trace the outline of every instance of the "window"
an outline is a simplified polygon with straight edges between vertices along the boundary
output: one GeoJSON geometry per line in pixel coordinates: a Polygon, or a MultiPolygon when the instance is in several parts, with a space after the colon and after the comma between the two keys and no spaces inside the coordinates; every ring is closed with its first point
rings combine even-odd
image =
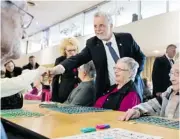
{"type": "Polygon", "coordinates": [[[23,40],[22,42],[21,40],[21,50],[22,54],[26,54],[27,45],[27,41],[23,40]]]}
{"type": "Polygon", "coordinates": [[[146,18],[160,14],[165,13],[166,11],[166,1],[142,1],[141,4],[141,9],[142,7],[141,12],[143,20],[145,18],[146,18]]]}
{"type": "Polygon", "coordinates": [[[169,11],[175,11],[180,10],[180,1],[178,0],[179,1],[175,0],[177,1],[171,0],[169,2],[169,11]]]}
{"type": "Polygon", "coordinates": [[[41,44],[39,43],[33,42],[29,42],[28,47],[28,53],[33,53],[41,50],[41,44]]]}
{"type": "Polygon", "coordinates": [[[82,14],[84,13],[80,14],[65,21],[61,23],[60,24],[60,34],[63,36],[76,36],[74,37],[82,36],[83,30],[83,22],[84,14],[82,14]]]}
{"type": "Polygon", "coordinates": [[[85,19],[84,24],[84,35],[94,34],[92,33],[94,33],[94,29],[93,22],[94,15],[97,11],[97,7],[96,9],[94,9],[90,11],[85,13],[85,17],[84,21],[85,19]]]}
{"type": "Polygon", "coordinates": [[[117,2],[116,13],[116,22],[115,26],[119,26],[130,23],[132,22],[133,14],[136,14],[138,17],[138,1],[119,1],[117,2]]]}
{"type": "Polygon", "coordinates": [[[59,44],[59,43],[61,39],[60,34],[59,25],[56,25],[52,27],[51,26],[50,31],[49,42],[49,46],[53,46],[59,44]]]}
{"type": "Polygon", "coordinates": [[[37,33],[39,34],[33,35],[33,36],[29,38],[28,47],[28,51],[26,52],[30,53],[33,53],[41,50],[42,47],[41,44],[42,33],[37,33]]]}

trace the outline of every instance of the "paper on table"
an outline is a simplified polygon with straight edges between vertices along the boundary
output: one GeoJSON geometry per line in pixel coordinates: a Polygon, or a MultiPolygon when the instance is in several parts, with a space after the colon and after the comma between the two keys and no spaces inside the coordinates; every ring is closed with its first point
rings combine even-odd
{"type": "Polygon", "coordinates": [[[106,130],[100,131],[98,131],[96,132],[83,134],[72,136],[60,138],[55,138],[58,139],[162,139],[162,137],[147,135],[149,134],[145,134],[137,132],[126,130],[118,128],[115,128],[106,130]]]}

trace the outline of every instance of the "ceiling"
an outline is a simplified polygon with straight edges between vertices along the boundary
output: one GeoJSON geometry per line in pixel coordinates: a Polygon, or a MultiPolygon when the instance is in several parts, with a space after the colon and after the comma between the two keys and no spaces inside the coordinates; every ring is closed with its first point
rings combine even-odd
{"type": "Polygon", "coordinates": [[[61,1],[63,0],[55,1],[37,1],[33,0],[33,1],[35,4],[35,6],[28,5],[28,12],[34,16],[34,19],[31,25],[27,30],[27,34],[30,35],[31,35],[40,31],[56,23],[74,15],[75,14],[76,14],[92,7],[104,1],[105,0],[87,1],[61,1]]]}

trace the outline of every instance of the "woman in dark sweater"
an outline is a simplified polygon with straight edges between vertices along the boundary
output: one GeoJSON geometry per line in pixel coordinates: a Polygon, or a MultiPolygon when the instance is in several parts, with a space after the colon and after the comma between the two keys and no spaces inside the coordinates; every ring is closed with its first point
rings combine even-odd
{"type": "MultiPolygon", "coordinates": [[[[19,92],[18,92],[15,94],[10,96],[4,97],[1,98],[1,109],[8,109],[21,108],[23,105],[23,97],[21,93],[19,92]]],[[[15,67],[15,65],[13,61],[11,60],[7,62],[4,65],[6,70],[5,77],[6,78],[11,78],[16,77],[22,74],[22,68],[18,67],[15,67]]],[[[11,86],[11,84],[8,85],[11,86]]]]}
{"type": "MultiPolygon", "coordinates": [[[[62,103],[66,101],[71,91],[77,86],[80,81],[80,79],[78,77],[78,70],[76,69],[71,70],[73,71],[66,71],[64,74],[60,75],[56,75],[53,79],[52,84],[52,101],[58,102],[62,103]]],[[[66,38],[61,42],[60,47],[61,56],[55,60],[55,66],[59,64],[65,60],[65,59],[70,57],[76,55],[78,51],[79,43],[77,39],[73,38],[66,38]]]]}
{"type": "Polygon", "coordinates": [[[5,75],[5,77],[9,78],[16,77],[22,74],[22,68],[18,67],[17,68],[12,60],[11,60],[9,61],[8,62],[4,64],[6,70],[5,75]]]}

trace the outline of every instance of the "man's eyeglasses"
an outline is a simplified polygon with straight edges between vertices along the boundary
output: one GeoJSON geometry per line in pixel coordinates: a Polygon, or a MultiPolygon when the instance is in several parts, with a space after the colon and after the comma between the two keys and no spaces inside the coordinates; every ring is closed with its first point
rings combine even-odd
{"type": "Polygon", "coordinates": [[[31,24],[34,18],[34,16],[27,12],[23,9],[21,8],[11,1],[5,1],[8,3],[13,5],[19,9],[20,9],[23,14],[23,22],[22,27],[23,29],[27,29],[31,24]]]}
{"type": "Polygon", "coordinates": [[[114,70],[119,71],[130,71],[128,69],[124,69],[115,67],[113,67],[114,70]]]}

